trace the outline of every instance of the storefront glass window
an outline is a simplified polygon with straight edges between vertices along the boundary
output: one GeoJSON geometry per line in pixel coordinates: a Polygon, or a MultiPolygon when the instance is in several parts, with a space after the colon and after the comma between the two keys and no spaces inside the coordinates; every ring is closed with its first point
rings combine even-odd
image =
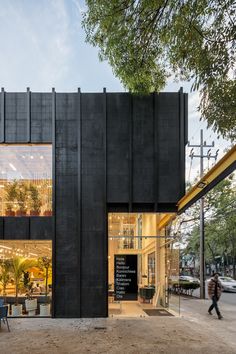
{"type": "Polygon", "coordinates": [[[49,145],[10,145],[2,144],[0,147],[0,216],[48,216],[52,215],[52,147],[49,145]]]}
{"type": "Polygon", "coordinates": [[[7,305],[9,309],[8,313],[12,316],[22,316],[26,315],[35,316],[50,316],[51,310],[52,282],[52,241],[17,241],[0,241],[0,301],[7,305]]]}

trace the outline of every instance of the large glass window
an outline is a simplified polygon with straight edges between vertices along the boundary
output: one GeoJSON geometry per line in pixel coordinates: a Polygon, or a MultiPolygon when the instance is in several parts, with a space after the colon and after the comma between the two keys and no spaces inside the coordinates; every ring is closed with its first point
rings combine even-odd
{"type": "Polygon", "coordinates": [[[35,316],[39,315],[44,316],[50,316],[51,310],[52,282],[52,242],[44,240],[45,241],[14,240],[10,241],[0,241],[0,302],[9,307],[8,313],[13,316],[22,316],[26,315],[35,316]]]}
{"type": "Polygon", "coordinates": [[[52,213],[52,147],[49,145],[10,145],[2,144],[0,147],[0,216],[50,216],[52,213]]]}

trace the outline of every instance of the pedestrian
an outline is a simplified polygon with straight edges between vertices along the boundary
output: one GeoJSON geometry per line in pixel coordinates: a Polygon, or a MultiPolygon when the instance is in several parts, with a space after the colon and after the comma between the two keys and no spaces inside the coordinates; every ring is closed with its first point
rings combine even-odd
{"type": "Polygon", "coordinates": [[[210,300],[211,298],[212,302],[212,303],[208,310],[208,312],[211,316],[212,314],[211,310],[212,311],[215,307],[216,312],[218,316],[218,319],[222,319],[223,318],[218,307],[218,302],[220,298],[222,289],[222,286],[220,281],[218,277],[219,277],[219,273],[214,273],[208,284],[208,295],[210,300]]]}

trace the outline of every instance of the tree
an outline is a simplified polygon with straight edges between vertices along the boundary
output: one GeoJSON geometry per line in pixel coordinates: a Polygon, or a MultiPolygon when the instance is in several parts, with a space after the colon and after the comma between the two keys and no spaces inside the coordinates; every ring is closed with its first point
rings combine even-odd
{"type": "Polygon", "coordinates": [[[0,260],[0,282],[2,285],[3,295],[4,299],[4,303],[6,303],[6,289],[8,284],[10,283],[11,279],[11,275],[10,271],[11,269],[11,265],[9,261],[10,260],[0,260]]]}
{"type": "MultiPolygon", "coordinates": [[[[206,213],[205,228],[205,259],[208,264],[216,264],[218,263],[217,259],[224,260],[224,264],[221,264],[225,271],[231,263],[233,267],[233,277],[236,278],[236,192],[234,184],[232,174],[229,178],[222,181],[205,196],[206,213]]],[[[185,252],[188,253],[193,252],[197,257],[199,254],[199,225],[195,225],[191,231],[187,239],[187,246],[185,252]]],[[[195,205],[191,214],[196,216],[199,212],[197,207],[195,205]]]]}
{"type": "Polygon", "coordinates": [[[20,288],[21,283],[23,274],[23,272],[27,271],[28,269],[36,265],[37,263],[35,260],[31,259],[26,259],[22,257],[14,257],[11,261],[11,271],[14,278],[15,288],[15,304],[18,305],[18,295],[20,288]]]}
{"type": "Polygon", "coordinates": [[[83,25],[86,32],[86,41],[100,48],[99,56],[101,60],[108,60],[115,74],[119,77],[126,88],[133,92],[144,93],[161,90],[165,85],[167,78],[174,73],[176,79],[187,80],[193,80],[193,90],[200,89],[201,99],[200,109],[203,117],[214,130],[226,137],[236,139],[236,81],[233,75],[235,63],[236,29],[236,0],[109,0],[86,0],[88,11],[84,14],[83,25]]]}

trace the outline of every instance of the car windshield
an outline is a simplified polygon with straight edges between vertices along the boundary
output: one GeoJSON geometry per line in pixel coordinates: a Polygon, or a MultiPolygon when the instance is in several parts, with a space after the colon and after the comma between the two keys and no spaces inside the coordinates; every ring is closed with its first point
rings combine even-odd
{"type": "Polygon", "coordinates": [[[231,279],[233,278],[227,277],[220,277],[220,280],[224,282],[235,282],[235,280],[231,279]]]}

